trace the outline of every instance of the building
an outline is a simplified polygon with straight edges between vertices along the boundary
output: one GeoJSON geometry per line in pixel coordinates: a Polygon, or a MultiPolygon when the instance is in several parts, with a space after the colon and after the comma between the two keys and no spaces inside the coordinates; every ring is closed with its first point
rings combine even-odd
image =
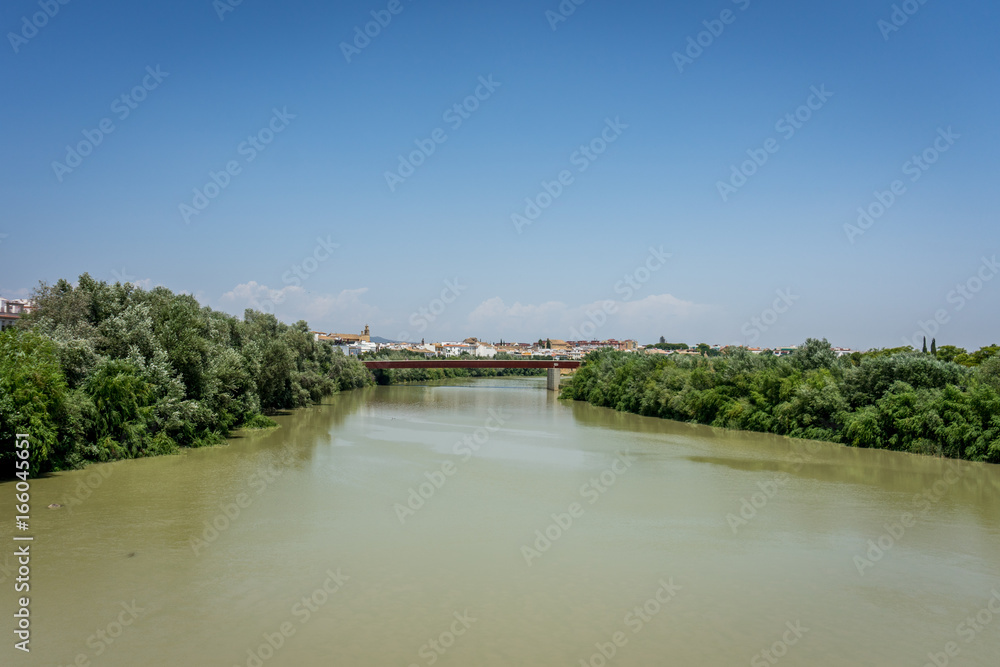
{"type": "Polygon", "coordinates": [[[458,356],[464,353],[474,355],[476,351],[477,346],[464,343],[448,342],[443,342],[435,345],[438,356],[458,356]]]}
{"type": "Polygon", "coordinates": [[[340,349],[345,356],[360,356],[365,353],[369,352],[373,353],[377,351],[377,344],[366,341],[358,341],[358,342],[347,344],[334,344],[335,348],[340,349]]]}
{"type": "Polygon", "coordinates": [[[0,297],[0,331],[15,325],[19,318],[24,314],[32,312],[35,307],[32,301],[25,299],[16,299],[10,300],[0,297]]]}
{"type": "Polygon", "coordinates": [[[366,325],[362,334],[325,333],[316,331],[312,332],[316,341],[321,341],[330,342],[336,345],[341,346],[364,343],[371,343],[369,326],[366,325]]]}

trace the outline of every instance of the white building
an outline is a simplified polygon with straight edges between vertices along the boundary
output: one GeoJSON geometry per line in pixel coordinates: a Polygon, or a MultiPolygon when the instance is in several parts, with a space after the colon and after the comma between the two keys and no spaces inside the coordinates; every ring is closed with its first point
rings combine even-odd
{"type": "Polygon", "coordinates": [[[364,341],[359,341],[359,342],[346,345],[334,345],[335,349],[340,349],[345,356],[359,356],[364,353],[369,352],[375,353],[378,348],[377,344],[364,341]]]}
{"type": "Polygon", "coordinates": [[[442,342],[437,347],[438,354],[441,356],[457,356],[464,353],[474,355],[476,351],[476,346],[464,343],[442,342]]]}
{"type": "Polygon", "coordinates": [[[32,301],[25,299],[15,299],[11,300],[0,297],[0,331],[13,326],[22,315],[32,312],[34,305],[32,301]]]}
{"type": "Polygon", "coordinates": [[[483,358],[491,358],[495,357],[497,353],[497,349],[490,345],[480,343],[476,345],[474,353],[476,357],[483,358]]]}

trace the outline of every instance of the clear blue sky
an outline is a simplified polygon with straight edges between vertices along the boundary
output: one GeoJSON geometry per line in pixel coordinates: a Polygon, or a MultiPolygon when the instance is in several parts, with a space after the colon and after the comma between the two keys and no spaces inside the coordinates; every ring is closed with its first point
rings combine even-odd
{"type": "Polygon", "coordinates": [[[784,346],[815,336],[856,348],[898,346],[938,314],[937,343],[975,347],[1000,341],[1000,277],[987,261],[1000,251],[997,193],[1000,176],[1000,7],[990,0],[928,1],[892,31],[893,3],[854,0],[832,3],[751,0],[672,3],[588,0],[558,22],[558,1],[473,3],[414,0],[359,2],[330,3],[247,0],[220,15],[221,1],[191,0],[163,3],[71,1],[50,18],[39,15],[38,0],[10,0],[0,10],[3,158],[0,164],[0,295],[23,296],[39,282],[90,275],[189,292],[208,305],[241,315],[245,306],[272,307],[285,322],[305,318],[317,330],[357,331],[369,323],[374,335],[415,339],[608,337],[784,346]],[[188,222],[179,208],[232,160],[238,173],[188,222]],[[905,190],[861,235],[845,229],[897,179],[905,190]],[[445,138],[411,175],[390,187],[385,174],[435,134],[445,138]],[[511,222],[565,169],[568,185],[529,226],[511,222]],[[750,150],[768,159],[740,188],[719,192],[750,150]],[[374,13],[389,22],[362,49],[343,54],[374,13]],[[86,143],[85,130],[101,141],[72,168],[65,147],[86,143]],[[575,152],[603,135],[614,140],[592,159],[575,152]],[[775,123],[796,110],[809,118],[792,131],[775,123]],[[700,34],[704,47],[679,69],[677,59],[700,34]],[[922,169],[907,162],[927,149],[936,161],[922,169]],[[270,142],[260,152],[243,142],[261,131],[270,142]],[[445,113],[477,92],[464,116],[445,113]],[[449,304],[435,302],[456,278],[449,304]]]}

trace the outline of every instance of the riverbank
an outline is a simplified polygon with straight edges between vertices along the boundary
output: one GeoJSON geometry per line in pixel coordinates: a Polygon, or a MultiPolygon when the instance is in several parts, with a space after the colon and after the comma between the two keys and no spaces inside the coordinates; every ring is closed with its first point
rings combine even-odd
{"type": "Polygon", "coordinates": [[[90,463],[153,456],[222,443],[234,429],[272,426],[267,414],[315,404],[332,394],[374,384],[373,376],[359,361],[315,340],[306,321],[287,325],[268,314],[247,309],[242,319],[201,306],[194,298],[160,287],[147,291],[130,284],[108,284],[83,273],[75,287],[65,280],[37,288],[36,310],[0,335],[0,470],[14,471],[14,434],[29,434],[31,475],[82,467],[90,463]]]}
{"type": "Polygon", "coordinates": [[[673,356],[665,358],[609,351],[593,352],[563,385],[561,397],[637,414],[748,431],[771,433],[843,444],[848,446],[899,451],[1000,464],[1000,357],[992,356],[975,369],[915,352],[863,355],[860,359],[836,358],[825,341],[810,340],[789,357],[757,356],[741,348],[716,358],[673,356]]]}

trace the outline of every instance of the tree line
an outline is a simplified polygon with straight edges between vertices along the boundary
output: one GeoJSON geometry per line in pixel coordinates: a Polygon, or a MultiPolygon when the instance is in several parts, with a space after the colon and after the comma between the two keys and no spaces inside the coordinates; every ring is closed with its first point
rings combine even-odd
{"type": "Polygon", "coordinates": [[[603,350],[590,353],[575,374],[565,382],[562,397],[634,413],[716,426],[835,442],[857,447],[880,448],[1000,464],[1000,347],[990,346],[975,353],[958,352],[953,359],[939,358],[947,346],[936,348],[937,357],[905,348],[857,353],[838,358],[826,340],[809,339],[789,356],[756,355],[743,348],[729,348],[716,357],[673,355],[668,357],[603,350]]]}
{"type": "Polygon", "coordinates": [[[31,474],[80,467],[90,462],[172,453],[179,448],[221,443],[234,428],[275,425],[265,414],[311,405],[338,391],[375,384],[373,376],[356,358],[347,357],[327,343],[316,342],[306,322],[284,325],[272,315],[246,309],[243,320],[201,305],[190,295],[176,294],[161,286],[147,291],[129,284],[99,282],[84,273],[75,287],[63,279],[52,285],[41,284],[35,292],[36,310],[0,335],[0,466],[12,471],[15,433],[31,434],[31,474]]]}

